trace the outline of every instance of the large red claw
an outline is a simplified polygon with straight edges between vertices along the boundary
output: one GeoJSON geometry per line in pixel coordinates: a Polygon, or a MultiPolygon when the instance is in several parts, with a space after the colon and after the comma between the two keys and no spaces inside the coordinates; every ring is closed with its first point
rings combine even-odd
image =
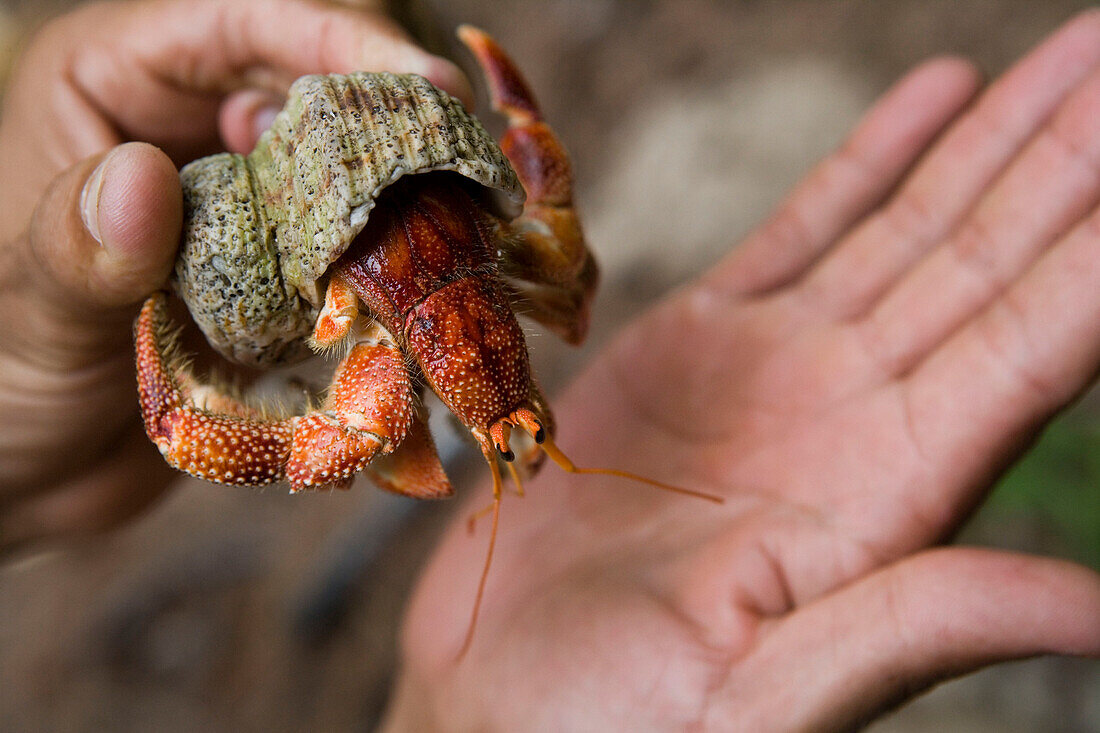
{"type": "Polygon", "coordinates": [[[509,125],[500,143],[528,196],[523,214],[508,225],[508,235],[500,265],[518,298],[524,302],[528,315],[572,344],[579,344],[586,336],[591,303],[598,280],[598,268],[587,246],[573,202],[573,174],[569,156],[552,128],[544,122],[538,104],[515,64],[487,33],[470,26],[461,26],[458,31],[459,37],[475,56],[487,81],[494,108],[506,116],[509,125]]]}
{"type": "Polygon", "coordinates": [[[551,128],[544,122],[538,104],[516,65],[487,33],[468,25],[463,25],[458,30],[459,37],[475,56],[487,80],[493,108],[507,117],[509,128],[499,143],[510,161],[527,193],[529,205],[570,206],[572,202],[572,168],[567,152],[551,128]]]}

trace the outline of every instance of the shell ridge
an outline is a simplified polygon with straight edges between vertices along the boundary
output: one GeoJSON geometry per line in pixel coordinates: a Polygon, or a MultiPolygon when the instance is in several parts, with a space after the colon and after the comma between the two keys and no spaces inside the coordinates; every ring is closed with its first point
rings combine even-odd
{"type": "MultiPolygon", "coordinates": [[[[273,258],[277,258],[278,253],[275,229],[269,223],[270,216],[266,206],[254,206],[258,216],[257,231],[263,233],[263,249],[273,258]]],[[[265,202],[264,192],[257,177],[252,161],[247,157],[242,157],[242,162],[248,174],[247,178],[253,195],[253,201],[260,202],[265,202]]],[[[278,284],[279,289],[285,294],[288,299],[297,299],[297,292],[286,281],[283,274],[282,268],[274,267],[272,273],[278,284]]]]}
{"type": "Polygon", "coordinates": [[[243,156],[226,153],[189,164],[181,172],[186,212],[183,242],[175,270],[176,291],[188,306],[196,323],[213,346],[229,358],[251,365],[267,353],[292,351],[295,342],[285,342],[284,334],[305,324],[298,300],[288,298],[272,253],[262,200],[258,197],[249,161],[243,156]]]}

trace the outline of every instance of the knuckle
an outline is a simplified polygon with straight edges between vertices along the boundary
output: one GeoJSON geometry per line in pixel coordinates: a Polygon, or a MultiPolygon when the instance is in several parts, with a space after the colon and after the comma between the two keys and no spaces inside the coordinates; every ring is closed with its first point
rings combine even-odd
{"type": "Polygon", "coordinates": [[[935,234],[935,220],[931,213],[932,208],[925,195],[911,188],[905,188],[883,209],[876,215],[890,234],[907,241],[915,238],[922,243],[935,234]]]}
{"type": "Polygon", "coordinates": [[[809,246],[813,239],[811,229],[800,207],[792,203],[784,205],[775,212],[768,223],[768,239],[786,247],[791,247],[799,249],[809,246]]]}
{"type": "Polygon", "coordinates": [[[1033,338],[1029,334],[1027,310],[1011,293],[1007,293],[994,304],[984,325],[979,331],[985,349],[990,360],[1006,379],[1016,399],[1030,399],[1041,405],[1047,404],[1054,398],[1060,399],[1064,390],[1063,386],[1043,373],[1039,368],[1041,353],[1033,338]]]}
{"type": "Polygon", "coordinates": [[[1052,124],[1041,131],[1039,140],[1049,148],[1058,162],[1058,169],[1063,171],[1068,167],[1081,169],[1094,187],[1100,183],[1100,145],[1096,145],[1100,140],[1093,133],[1092,128],[1100,111],[1100,95],[1097,95],[1091,106],[1084,114],[1076,114],[1071,111],[1056,120],[1052,124]]]}
{"type": "Polygon", "coordinates": [[[973,275],[993,292],[1000,290],[1004,284],[998,255],[996,238],[985,221],[978,214],[966,221],[950,243],[949,250],[957,263],[964,271],[973,275]]]}
{"type": "Polygon", "coordinates": [[[866,188],[882,178],[883,172],[880,165],[863,150],[858,139],[849,138],[833,151],[813,172],[809,180],[812,197],[835,198],[837,193],[866,188]]]}
{"type": "Polygon", "coordinates": [[[999,95],[991,94],[979,100],[973,114],[969,119],[972,126],[967,137],[969,141],[977,142],[982,140],[1015,141],[1026,122],[1019,119],[1020,114],[1015,100],[1003,94],[999,95]]]}

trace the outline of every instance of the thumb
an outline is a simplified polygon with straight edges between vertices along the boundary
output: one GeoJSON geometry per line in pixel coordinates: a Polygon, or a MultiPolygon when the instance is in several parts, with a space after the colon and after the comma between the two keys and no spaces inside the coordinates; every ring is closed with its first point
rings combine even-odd
{"type": "Polygon", "coordinates": [[[182,197],[177,170],[165,153],[146,143],[126,143],[76,165],[56,178],[40,201],[33,216],[27,244],[30,263],[27,269],[35,281],[35,300],[46,299],[50,312],[75,315],[85,312],[86,308],[113,310],[136,303],[165,282],[171,269],[180,235],[182,216],[182,197]]]}

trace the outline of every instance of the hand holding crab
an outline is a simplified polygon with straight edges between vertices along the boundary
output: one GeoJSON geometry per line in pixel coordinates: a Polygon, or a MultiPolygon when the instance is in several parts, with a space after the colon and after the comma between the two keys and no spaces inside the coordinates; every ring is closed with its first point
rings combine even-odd
{"type": "Polygon", "coordinates": [[[10,549],[39,537],[84,533],[117,524],[155,500],[175,474],[149,446],[133,396],[132,327],[136,304],[165,283],[178,248],[182,206],[177,166],[218,150],[251,150],[261,126],[270,122],[263,111],[301,74],[380,69],[421,74],[457,96],[469,96],[469,84],[453,64],[417,49],[387,18],[303,0],[180,0],[154,3],[96,3],[48,24],[34,39],[15,68],[5,94],[0,140],[0,473],[0,549],[10,549]]]}

